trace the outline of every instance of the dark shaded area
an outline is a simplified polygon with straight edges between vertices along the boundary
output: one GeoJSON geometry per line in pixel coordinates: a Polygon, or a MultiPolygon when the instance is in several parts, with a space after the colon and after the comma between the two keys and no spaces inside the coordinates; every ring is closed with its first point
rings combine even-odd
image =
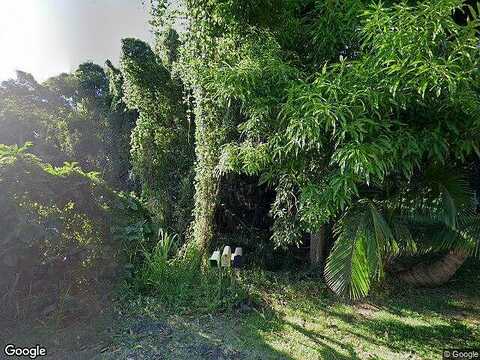
{"type": "Polygon", "coordinates": [[[264,184],[259,184],[258,177],[233,174],[228,174],[222,180],[219,195],[220,200],[215,215],[215,224],[217,236],[212,249],[222,249],[226,245],[230,245],[233,249],[238,246],[243,247],[247,266],[259,266],[268,270],[277,270],[303,266],[307,262],[308,246],[308,236],[305,236],[305,242],[299,247],[292,245],[285,249],[275,249],[271,240],[273,220],[270,214],[271,205],[275,199],[275,191],[264,184]]]}
{"type": "Polygon", "coordinates": [[[478,16],[479,12],[479,0],[463,0],[463,6],[455,9],[452,14],[453,19],[458,25],[465,26],[471,21],[475,20],[478,16]]]}

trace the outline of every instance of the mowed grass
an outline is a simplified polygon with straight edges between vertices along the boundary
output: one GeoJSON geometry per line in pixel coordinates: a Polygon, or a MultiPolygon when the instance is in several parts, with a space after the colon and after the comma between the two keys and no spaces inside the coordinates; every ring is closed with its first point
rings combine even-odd
{"type": "Polygon", "coordinates": [[[479,261],[470,260],[448,285],[433,289],[415,289],[402,285],[394,279],[389,279],[366,300],[354,303],[341,301],[330,293],[320,280],[305,273],[264,273],[257,271],[243,271],[239,282],[254,300],[241,304],[230,311],[212,314],[181,310],[181,314],[162,304],[154,297],[140,297],[112,306],[105,316],[80,324],[71,324],[76,330],[48,328],[48,337],[34,334],[46,335],[47,323],[30,328],[29,332],[14,334],[17,343],[40,343],[48,347],[53,359],[208,359],[424,359],[441,359],[443,348],[480,348],[480,277],[478,273],[479,261]],[[54,340],[51,344],[45,343],[49,338],[54,340]]]}
{"type": "Polygon", "coordinates": [[[260,343],[290,359],[442,359],[442,348],[480,348],[480,279],[478,275],[478,264],[471,263],[463,269],[452,283],[445,287],[436,289],[414,289],[402,286],[392,278],[383,289],[378,289],[375,296],[358,303],[350,303],[340,302],[323,287],[314,288],[311,280],[293,279],[289,277],[272,279],[270,288],[265,295],[271,305],[272,317],[266,317],[253,313],[245,319],[244,324],[253,341],[260,343]]]}
{"type": "Polygon", "coordinates": [[[428,359],[441,359],[443,348],[480,348],[480,280],[477,261],[469,261],[447,286],[434,289],[415,289],[400,284],[394,279],[390,279],[368,299],[354,303],[341,301],[330,293],[320,281],[303,273],[264,273],[249,271],[243,273],[242,282],[255,301],[251,304],[243,304],[230,312],[216,315],[201,315],[189,314],[181,316],[164,312],[154,299],[142,300],[129,304],[130,318],[124,319],[110,354],[104,356],[109,359],[153,359],[157,357],[169,359],[428,359]],[[140,326],[148,330],[137,331],[140,326]]]}

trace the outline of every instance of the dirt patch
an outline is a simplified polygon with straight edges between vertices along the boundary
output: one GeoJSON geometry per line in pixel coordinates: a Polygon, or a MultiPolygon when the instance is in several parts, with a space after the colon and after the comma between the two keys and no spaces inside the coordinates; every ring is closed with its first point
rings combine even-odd
{"type": "Polygon", "coordinates": [[[376,314],[380,309],[377,307],[371,304],[367,303],[362,303],[354,306],[354,308],[358,314],[365,318],[370,319],[374,318],[376,314]]]}
{"type": "Polygon", "coordinates": [[[172,327],[165,323],[166,322],[152,320],[148,319],[142,319],[130,327],[130,334],[135,335],[151,335],[170,336],[173,331],[172,327]]]}

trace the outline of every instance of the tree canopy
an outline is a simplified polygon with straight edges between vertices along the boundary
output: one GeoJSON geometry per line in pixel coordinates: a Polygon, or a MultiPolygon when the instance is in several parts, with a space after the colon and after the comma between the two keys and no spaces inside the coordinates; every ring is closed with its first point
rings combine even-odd
{"type": "MultiPolygon", "coordinates": [[[[251,1],[192,1],[185,2],[186,30],[183,35],[179,59],[175,65],[185,84],[191,88],[195,101],[197,169],[194,238],[205,248],[213,235],[213,213],[220,181],[219,174],[231,171],[254,175],[275,187],[277,197],[270,210],[275,220],[273,241],[280,246],[301,241],[304,232],[314,232],[327,222],[337,222],[360,204],[384,199],[404,190],[415,176],[420,176],[429,166],[461,168],[478,155],[478,129],[479,124],[477,24],[475,19],[460,27],[451,14],[464,3],[454,0],[380,3],[363,1],[331,2],[297,1],[256,3],[251,1]]],[[[361,234],[342,242],[341,229],[329,262],[345,260],[350,265],[338,273],[327,265],[327,277],[335,290],[336,281],[342,281],[352,296],[364,295],[369,287],[359,284],[378,273],[377,265],[355,279],[355,263],[360,267],[366,253],[381,257],[377,264],[383,264],[385,251],[370,238],[360,242],[361,234]]],[[[160,3],[156,16],[161,17],[168,13],[168,4],[160,3]]]]}

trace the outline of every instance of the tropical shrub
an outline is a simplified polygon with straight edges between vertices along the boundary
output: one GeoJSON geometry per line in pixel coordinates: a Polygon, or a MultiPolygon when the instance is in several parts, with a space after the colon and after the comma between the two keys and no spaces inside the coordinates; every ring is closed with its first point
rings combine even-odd
{"type": "MultiPolygon", "coordinates": [[[[406,192],[413,178],[424,175],[428,167],[464,167],[478,155],[479,105],[478,91],[479,69],[477,23],[474,19],[460,27],[451,15],[463,2],[458,0],[380,3],[356,1],[346,2],[344,7],[338,3],[308,1],[266,2],[189,0],[185,5],[187,23],[176,67],[185,85],[191,89],[194,99],[197,163],[194,237],[200,249],[206,249],[214,238],[213,221],[222,174],[232,171],[256,176],[276,189],[277,196],[270,209],[274,220],[272,240],[278,247],[301,242],[306,232],[315,233],[328,222],[337,223],[336,244],[326,268],[328,283],[339,293],[357,297],[367,294],[371,280],[379,278],[387,258],[396,252],[364,235],[366,230],[343,236],[344,223],[350,220],[362,224],[362,218],[357,218],[354,209],[367,207],[370,220],[381,230],[382,222],[374,204],[391,194],[406,192]],[[346,264],[340,271],[332,262],[346,264]]],[[[168,10],[168,4],[160,2],[156,16],[161,18],[168,10]]]]}
{"type": "Polygon", "coordinates": [[[175,237],[162,231],[157,243],[150,252],[144,251],[144,263],[137,268],[133,281],[127,283],[126,292],[131,294],[129,301],[141,294],[141,302],[151,298],[169,310],[173,310],[178,313],[194,311],[198,313],[226,310],[230,310],[247,299],[247,294],[241,281],[231,269],[219,268],[207,268],[203,266],[203,260],[201,254],[189,244],[178,252],[174,251],[170,248],[174,243],[175,237]]]}
{"type": "Polygon", "coordinates": [[[113,192],[94,172],[86,173],[76,163],[66,163],[60,167],[51,166],[29,152],[30,144],[23,147],[0,145],[0,197],[2,206],[0,210],[1,245],[0,260],[0,289],[2,305],[1,315],[8,318],[44,314],[44,309],[57,306],[63,293],[79,302],[83,300],[103,296],[112,278],[119,274],[122,255],[119,242],[113,240],[110,229],[113,224],[112,219],[128,218],[135,221],[134,213],[121,210],[125,197],[113,192]]]}

